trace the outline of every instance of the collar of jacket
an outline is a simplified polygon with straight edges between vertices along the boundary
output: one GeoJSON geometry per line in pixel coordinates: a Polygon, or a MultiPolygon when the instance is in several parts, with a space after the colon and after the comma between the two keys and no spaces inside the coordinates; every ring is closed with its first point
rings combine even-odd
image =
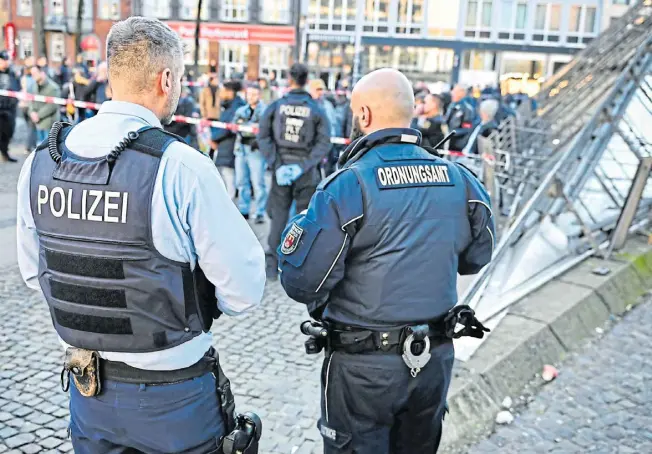
{"type": "Polygon", "coordinates": [[[358,160],[368,151],[377,146],[385,144],[395,144],[402,143],[420,146],[422,139],[422,135],[418,130],[410,128],[389,128],[376,131],[360,138],[354,141],[347,147],[338,160],[338,166],[340,167],[344,165],[349,166],[358,160]]]}
{"type": "Polygon", "coordinates": [[[293,89],[288,92],[288,95],[292,94],[293,95],[298,95],[311,97],[310,93],[308,93],[305,89],[301,88],[299,89],[293,89]]]}

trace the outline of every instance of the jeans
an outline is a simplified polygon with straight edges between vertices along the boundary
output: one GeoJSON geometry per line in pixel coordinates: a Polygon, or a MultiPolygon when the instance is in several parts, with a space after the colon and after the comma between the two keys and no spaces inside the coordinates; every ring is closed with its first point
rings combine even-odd
{"type": "Polygon", "coordinates": [[[236,192],[235,179],[235,170],[232,168],[224,166],[217,166],[218,171],[222,178],[226,187],[227,192],[232,201],[235,201],[236,192]]]}
{"type": "Polygon", "coordinates": [[[239,192],[239,199],[238,208],[242,214],[249,214],[252,195],[251,192],[251,185],[253,187],[255,198],[256,217],[264,215],[266,209],[268,194],[268,190],[265,183],[265,174],[266,162],[260,151],[256,150],[253,151],[249,145],[240,145],[240,147],[235,153],[235,170],[236,186],[239,192]]]}
{"type": "Polygon", "coordinates": [[[36,141],[37,145],[43,142],[43,141],[47,140],[49,132],[49,130],[42,130],[37,128],[35,132],[36,141]]]}

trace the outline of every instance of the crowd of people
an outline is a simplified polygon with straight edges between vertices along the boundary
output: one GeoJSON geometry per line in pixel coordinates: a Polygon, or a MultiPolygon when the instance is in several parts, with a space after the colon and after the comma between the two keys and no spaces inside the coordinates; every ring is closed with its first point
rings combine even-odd
{"type": "MultiPolygon", "coordinates": [[[[215,73],[207,73],[194,82],[184,84],[176,112],[179,116],[202,119],[199,125],[177,120],[164,128],[181,137],[190,145],[210,155],[222,176],[228,192],[244,217],[263,224],[270,187],[266,173],[271,169],[259,148],[256,133],[208,126],[210,120],[256,127],[268,106],[284,94],[277,82],[261,78],[253,82],[236,79],[221,81],[215,73]]],[[[423,135],[423,146],[436,147],[450,130],[457,133],[442,147],[468,154],[478,154],[478,136],[488,137],[507,117],[516,115],[516,106],[528,98],[509,95],[503,97],[497,88],[488,87],[483,90],[456,84],[450,92],[432,93],[425,84],[415,83],[414,91],[416,101],[412,126],[423,135]]],[[[7,53],[0,53],[0,88],[99,104],[111,98],[106,61],[90,67],[79,58],[74,66],[68,57],[56,69],[43,57],[36,59],[29,57],[20,68],[10,68],[7,53]]],[[[0,151],[5,161],[16,161],[8,153],[8,145],[14,130],[16,114],[24,117],[28,130],[26,149],[27,154],[46,137],[53,123],[60,120],[75,124],[95,115],[94,109],[75,107],[71,102],[64,106],[39,102],[25,102],[12,98],[0,97],[0,115],[3,119],[0,129],[0,151]]],[[[330,137],[351,137],[353,126],[349,95],[346,91],[329,92],[322,78],[311,78],[306,89],[328,119],[330,137]]],[[[319,167],[322,177],[334,172],[343,145],[333,145],[319,167]]]]}

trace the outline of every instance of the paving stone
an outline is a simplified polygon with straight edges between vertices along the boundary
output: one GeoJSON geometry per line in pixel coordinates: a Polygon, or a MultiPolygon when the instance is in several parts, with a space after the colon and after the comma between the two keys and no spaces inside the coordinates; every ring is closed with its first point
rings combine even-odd
{"type": "Polygon", "coordinates": [[[39,444],[44,447],[50,449],[52,449],[56,447],[61,445],[63,442],[63,440],[53,437],[49,437],[39,441],[39,444]]]}
{"type": "Polygon", "coordinates": [[[544,387],[534,400],[509,427],[499,428],[495,434],[469,449],[468,454],[539,452],[546,453],[652,453],[652,433],[649,429],[652,425],[649,409],[652,404],[652,393],[648,392],[652,377],[652,361],[648,360],[652,347],[652,338],[647,332],[652,323],[652,302],[648,301],[627,314],[612,330],[571,356],[560,369],[559,378],[544,387]]]}
{"type": "Polygon", "coordinates": [[[9,438],[4,440],[5,444],[10,448],[16,448],[21,446],[26,445],[34,441],[36,437],[32,434],[28,433],[22,433],[9,438]]]}
{"type": "Polygon", "coordinates": [[[23,453],[30,454],[34,454],[42,451],[42,447],[38,445],[32,443],[32,444],[25,445],[20,447],[20,449],[23,453]]]}

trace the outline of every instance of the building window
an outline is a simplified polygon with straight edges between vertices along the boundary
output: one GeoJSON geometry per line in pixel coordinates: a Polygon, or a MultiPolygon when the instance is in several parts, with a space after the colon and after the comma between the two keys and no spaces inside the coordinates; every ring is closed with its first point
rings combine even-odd
{"type": "Polygon", "coordinates": [[[120,20],[120,0],[98,0],[98,18],[106,20],[120,20]]]}
{"type": "Polygon", "coordinates": [[[389,29],[389,12],[390,0],[366,0],[364,27],[364,32],[379,33],[388,33],[389,29]]]}
{"type": "Polygon", "coordinates": [[[220,60],[219,69],[220,77],[222,80],[231,78],[236,73],[244,74],[246,72],[249,48],[248,44],[243,44],[227,42],[220,42],[220,60]]]}
{"type": "Polygon", "coordinates": [[[421,34],[424,23],[424,0],[398,0],[398,20],[396,32],[401,34],[416,35],[421,34]]]}
{"type": "Polygon", "coordinates": [[[289,48],[286,46],[268,46],[262,45],[260,49],[259,76],[269,79],[274,72],[277,76],[277,80],[287,78],[287,72],[289,57],[289,48]]]}
{"type": "MultiPolygon", "coordinates": [[[[64,5],[63,0],[51,0],[47,4],[47,8],[46,12],[45,23],[48,26],[65,27],[65,20],[64,5]]],[[[76,15],[72,17],[76,17],[76,15]]]]}
{"type": "MultiPolygon", "coordinates": [[[[182,41],[184,45],[184,64],[190,66],[194,64],[195,39],[183,39],[182,41]]],[[[204,39],[199,39],[199,52],[198,65],[208,65],[209,61],[209,41],[204,39]]]]}
{"type": "Polygon", "coordinates": [[[517,2],[514,0],[502,0],[500,7],[500,28],[498,34],[498,39],[517,40],[524,40],[525,36],[524,30],[526,26],[527,14],[527,3],[521,2],[517,2]]]}
{"type": "Polygon", "coordinates": [[[34,55],[33,48],[33,31],[18,31],[18,38],[19,42],[18,51],[18,58],[23,60],[26,58],[34,55]]]}
{"type": "Polygon", "coordinates": [[[495,71],[495,52],[475,50],[471,50],[464,53],[462,61],[462,69],[466,70],[485,71],[495,71]]]}
{"type": "Polygon", "coordinates": [[[561,5],[557,4],[538,4],[536,8],[535,17],[535,22],[534,27],[535,31],[532,36],[532,41],[541,41],[558,42],[560,38],[559,32],[561,28],[561,5]]]}
{"type": "MultiPolygon", "coordinates": [[[[180,19],[189,20],[196,20],[197,14],[198,0],[180,0],[180,6],[179,15],[180,19]]],[[[210,20],[210,0],[204,0],[202,3],[201,20],[210,20]]]]}
{"type": "Polygon", "coordinates": [[[224,21],[243,22],[248,21],[249,14],[248,13],[248,0],[224,0],[221,2],[220,19],[224,21]]]}
{"type": "Polygon", "coordinates": [[[631,1],[632,0],[612,0],[612,4],[617,5],[629,5],[631,1]]]}
{"type": "Polygon", "coordinates": [[[32,0],[18,0],[17,3],[17,15],[19,16],[23,16],[28,17],[32,16],[32,0]]]}
{"type": "Polygon", "coordinates": [[[471,38],[478,38],[487,39],[491,37],[491,32],[493,8],[493,0],[482,0],[478,1],[474,0],[470,0],[467,4],[467,11],[465,23],[466,25],[464,33],[464,37],[471,38]]]}
{"type": "Polygon", "coordinates": [[[65,55],[65,37],[63,33],[53,33],[50,38],[50,61],[55,62],[61,62],[65,55]]]}
{"type": "Polygon", "coordinates": [[[259,17],[261,22],[268,23],[289,24],[291,21],[291,13],[290,0],[277,0],[273,2],[263,0],[260,3],[261,5],[259,17]]]}
{"type": "Polygon", "coordinates": [[[170,17],[170,2],[167,0],[143,0],[143,4],[142,6],[143,12],[143,16],[156,17],[154,18],[166,19],[170,17]]]}
{"type": "Polygon", "coordinates": [[[577,44],[579,45],[588,43],[596,34],[596,7],[583,5],[575,5],[570,8],[567,41],[570,44],[577,44]]]}
{"type": "MultiPolygon", "coordinates": [[[[309,29],[324,31],[352,32],[355,31],[356,16],[357,12],[356,7],[356,0],[310,0],[307,19],[309,29]]],[[[273,2],[267,2],[268,7],[272,6],[273,2]]],[[[368,5],[370,0],[366,0],[368,5]]]]}

